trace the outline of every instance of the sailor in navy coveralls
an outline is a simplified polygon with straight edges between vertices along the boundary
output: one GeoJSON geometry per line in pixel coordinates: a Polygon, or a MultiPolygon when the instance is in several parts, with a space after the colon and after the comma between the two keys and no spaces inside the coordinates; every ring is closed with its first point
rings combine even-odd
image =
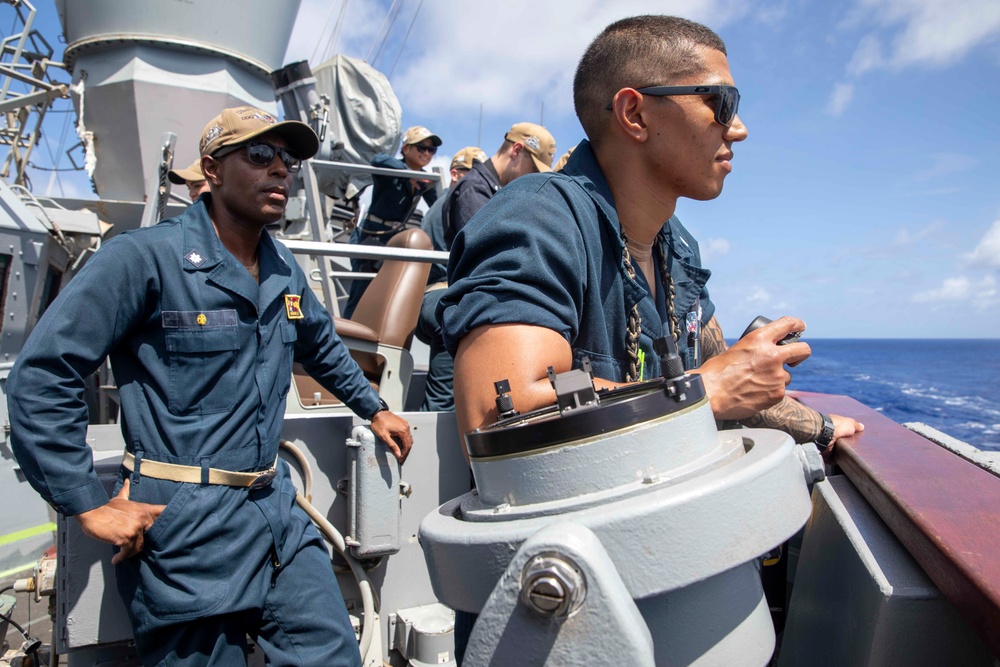
{"type": "MultiPolygon", "coordinates": [[[[385,247],[393,236],[404,229],[405,224],[415,210],[422,197],[429,207],[437,201],[439,192],[431,181],[381,175],[374,175],[371,202],[366,216],[353,231],[349,243],[385,247]]],[[[401,160],[384,153],[377,154],[371,161],[372,166],[387,169],[422,171],[431,161],[442,141],[440,137],[421,125],[406,129],[401,150],[401,160]]],[[[342,313],[345,318],[351,317],[368,285],[368,281],[356,280],[350,286],[347,300],[342,313]]],[[[366,259],[351,259],[351,267],[353,272],[376,272],[381,266],[381,261],[366,259]]]]}
{"type": "Polygon", "coordinates": [[[117,236],[102,247],[42,317],[9,375],[7,388],[13,450],[30,483],[60,513],[77,516],[86,534],[117,546],[117,580],[132,621],[137,650],[144,665],[243,664],[247,634],[254,636],[273,665],[360,665],[358,646],[321,537],[296,502],[286,463],[275,462],[293,361],[298,362],[372,427],[402,462],[413,442],[407,422],[386,410],[345,347],[289,251],[261,231],[284,214],[291,172],[318,150],[318,140],[307,124],[280,122],[263,110],[245,107],[226,110],[207,125],[201,141],[202,167],[212,189],[177,218],[117,236]],[[109,355],[121,398],[121,424],[127,450],[114,498],[110,502],[94,471],[85,433],[89,414],[82,398],[84,381],[109,355]]]}

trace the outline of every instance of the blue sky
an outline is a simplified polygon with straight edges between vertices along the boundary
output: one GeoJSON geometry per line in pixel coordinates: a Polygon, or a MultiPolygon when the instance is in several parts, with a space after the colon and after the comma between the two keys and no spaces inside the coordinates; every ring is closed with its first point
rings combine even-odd
{"type": "MultiPolygon", "coordinates": [[[[1000,190],[992,165],[1000,151],[1000,3],[995,0],[870,0],[813,1],[693,0],[674,2],[609,2],[585,0],[479,2],[436,0],[303,0],[286,61],[309,59],[315,66],[333,51],[373,60],[388,75],[404,111],[404,125],[426,125],[445,139],[436,163],[447,164],[453,151],[478,142],[482,104],[481,146],[492,155],[512,122],[541,120],[557,139],[559,155],[584,137],[572,109],[571,82],[575,65],[589,41],[611,20],[640,13],[672,13],[706,23],[727,42],[731,69],[742,94],[741,116],[751,132],[747,141],[735,147],[734,169],[720,198],[710,202],[680,201],[677,214],[700,241],[705,264],[714,271],[709,286],[724,332],[735,337],[755,315],[795,314],[805,320],[812,337],[1000,337],[1000,190]],[[379,37],[393,7],[397,14],[381,49],[379,37]],[[335,45],[330,38],[341,11],[344,16],[335,45]]],[[[39,1],[43,27],[56,25],[50,0],[39,1]]]]}
{"type": "MultiPolygon", "coordinates": [[[[404,110],[404,125],[425,124],[443,137],[445,155],[478,140],[480,103],[483,107],[482,146],[491,155],[512,122],[543,119],[562,152],[585,136],[572,111],[571,82],[575,65],[588,42],[611,20],[639,13],[673,13],[706,23],[727,42],[731,69],[742,94],[741,114],[751,133],[738,147],[723,195],[711,202],[681,201],[677,213],[698,239],[713,276],[709,284],[724,332],[735,337],[756,314],[798,314],[816,337],[1000,337],[1000,189],[991,165],[1000,150],[1000,3],[993,0],[849,0],[839,2],[718,0],[677,2],[509,1],[495,3],[404,0],[377,67],[388,74],[404,110]]],[[[391,3],[349,1],[337,49],[360,58],[369,55],[391,3]]],[[[335,21],[342,3],[304,1],[288,60],[306,58],[328,46],[327,16],[335,21]]]]}

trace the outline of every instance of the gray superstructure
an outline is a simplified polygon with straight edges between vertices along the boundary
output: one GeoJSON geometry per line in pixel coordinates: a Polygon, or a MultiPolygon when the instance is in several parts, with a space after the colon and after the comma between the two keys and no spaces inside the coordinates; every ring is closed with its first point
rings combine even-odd
{"type": "Polygon", "coordinates": [[[198,157],[197,143],[206,122],[224,108],[247,103],[278,113],[269,73],[281,66],[301,0],[246,0],[236,4],[211,0],[160,3],[125,0],[55,0],[67,43],[64,60],[73,78],[74,102],[78,111],[85,148],[94,155],[92,175],[97,193],[104,199],[142,201],[146,186],[145,177],[159,161],[160,136],[167,131],[177,134],[176,162],[185,166],[198,157]]]}

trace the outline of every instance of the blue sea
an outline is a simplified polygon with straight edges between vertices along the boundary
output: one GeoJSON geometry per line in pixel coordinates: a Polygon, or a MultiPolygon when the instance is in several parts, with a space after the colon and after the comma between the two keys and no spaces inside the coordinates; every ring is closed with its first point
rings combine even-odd
{"type": "Polygon", "coordinates": [[[847,395],[899,422],[920,421],[981,449],[1000,450],[1000,339],[990,340],[869,340],[806,339],[812,349],[812,356],[793,370],[790,389],[847,395]]]}

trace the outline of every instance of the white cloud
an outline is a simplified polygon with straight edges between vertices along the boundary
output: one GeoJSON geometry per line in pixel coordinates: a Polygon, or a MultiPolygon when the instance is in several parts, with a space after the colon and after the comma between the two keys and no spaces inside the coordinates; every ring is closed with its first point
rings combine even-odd
{"type": "Polygon", "coordinates": [[[950,305],[961,303],[970,303],[978,310],[984,310],[993,306],[999,302],[996,280],[993,276],[987,275],[978,280],[962,276],[945,279],[940,288],[924,291],[913,295],[912,301],[918,303],[943,304],[950,305]]]}
{"type": "Polygon", "coordinates": [[[770,303],[772,296],[767,290],[761,287],[754,287],[750,293],[745,296],[744,301],[744,305],[761,305],[770,303]]]}
{"type": "Polygon", "coordinates": [[[938,153],[931,156],[931,164],[915,174],[915,178],[920,181],[935,180],[948,175],[965,171],[979,164],[979,160],[971,156],[957,153],[938,153]]]}
{"type": "Polygon", "coordinates": [[[912,301],[919,303],[936,302],[947,302],[964,301],[968,299],[972,288],[972,281],[964,276],[959,277],[944,279],[942,286],[938,288],[917,293],[912,297],[912,301]]]}
{"type": "Polygon", "coordinates": [[[759,286],[748,286],[743,293],[743,297],[738,307],[738,311],[750,311],[759,314],[767,314],[767,316],[773,318],[777,317],[776,313],[784,313],[789,311],[790,307],[789,302],[783,299],[777,299],[770,291],[763,287],[759,286]]]}
{"type": "Polygon", "coordinates": [[[729,253],[731,246],[730,242],[724,238],[710,238],[705,242],[699,244],[701,254],[703,263],[708,265],[729,253]]]}
{"type": "MultiPolygon", "coordinates": [[[[942,67],[954,64],[975,48],[1000,37],[1000,2],[994,0],[859,0],[858,6],[863,14],[890,30],[897,30],[884,60],[867,62],[872,67],[884,64],[893,68],[924,65],[942,67]]],[[[854,58],[863,50],[872,48],[863,39],[854,58]]]]}
{"type": "Polygon", "coordinates": [[[975,266],[983,266],[994,269],[1000,269],[1000,220],[994,222],[974,250],[965,257],[975,266]]]}
{"type": "Polygon", "coordinates": [[[858,45],[852,58],[847,67],[848,73],[853,76],[859,76],[870,70],[874,69],[883,64],[882,50],[880,41],[875,34],[869,34],[862,38],[858,45]]]}
{"type": "Polygon", "coordinates": [[[854,84],[842,82],[836,84],[832,92],[828,106],[828,113],[834,116],[840,116],[850,103],[854,95],[854,84]]]}
{"type": "Polygon", "coordinates": [[[892,243],[893,247],[909,246],[925,239],[942,228],[943,223],[939,222],[933,222],[915,231],[904,228],[898,231],[892,243]]]}
{"type": "Polygon", "coordinates": [[[362,59],[366,58],[373,45],[384,20],[387,9],[372,1],[332,3],[328,0],[303,0],[292,34],[286,54],[285,62],[308,60],[314,68],[332,53],[342,53],[362,59]],[[336,48],[330,43],[341,9],[347,4],[336,42],[336,48]]]}
{"type": "MultiPolygon", "coordinates": [[[[648,1],[632,0],[610,3],[599,0],[509,0],[503,3],[455,2],[424,2],[413,31],[400,56],[391,82],[398,97],[423,115],[478,112],[481,103],[489,114],[520,115],[527,119],[537,119],[543,101],[546,116],[569,114],[572,110],[572,79],[577,62],[590,40],[615,19],[650,12],[648,1]]],[[[375,42],[387,9],[372,0],[351,3],[344,20],[338,51],[364,59],[375,42]]],[[[304,0],[289,49],[288,60],[310,58],[319,39],[328,40],[332,19],[329,0],[304,0]]],[[[663,10],[708,24],[716,30],[751,10],[740,0],[674,0],[663,10]]],[[[413,15],[405,6],[398,17],[392,38],[376,68],[388,73],[400,50],[400,42],[413,15]]]]}

